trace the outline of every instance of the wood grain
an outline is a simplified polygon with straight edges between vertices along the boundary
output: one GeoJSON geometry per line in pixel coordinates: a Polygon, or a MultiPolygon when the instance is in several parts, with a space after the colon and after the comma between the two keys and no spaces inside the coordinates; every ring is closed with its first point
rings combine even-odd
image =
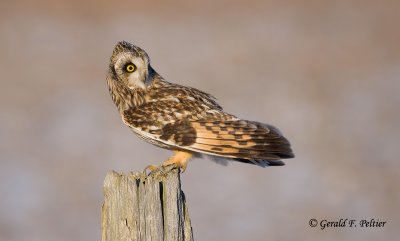
{"type": "Polygon", "coordinates": [[[176,168],[172,166],[166,168],[154,171],[148,175],[141,172],[135,173],[123,174],[112,171],[108,173],[105,179],[103,188],[105,200],[102,209],[102,241],[130,240],[145,241],[189,241],[193,240],[192,229],[183,191],[181,190],[180,171],[176,168]]]}

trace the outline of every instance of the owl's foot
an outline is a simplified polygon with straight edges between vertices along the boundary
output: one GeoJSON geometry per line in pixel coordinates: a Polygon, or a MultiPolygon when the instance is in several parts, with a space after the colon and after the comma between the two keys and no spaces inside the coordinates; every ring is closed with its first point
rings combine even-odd
{"type": "Polygon", "coordinates": [[[174,151],[174,155],[167,160],[161,165],[164,167],[165,167],[169,165],[175,165],[179,168],[181,169],[182,173],[185,171],[189,160],[191,159],[193,155],[192,153],[179,150],[180,151],[174,151]]]}
{"type": "Polygon", "coordinates": [[[150,173],[154,171],[159,169],[160,167],[155,165],[151,165],[153,164],[146,166],[144,170],[143,169],[143,173],[147,175],[147,170],[149,170],[149,174],[150,173]]]}

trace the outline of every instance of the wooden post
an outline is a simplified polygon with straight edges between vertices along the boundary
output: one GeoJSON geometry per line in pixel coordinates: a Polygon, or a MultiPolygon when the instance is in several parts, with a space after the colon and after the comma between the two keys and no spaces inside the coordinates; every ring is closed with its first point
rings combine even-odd
{"type": "Polygon", "coordinates": [[[156,170],[147,176],[141,172],[125,175],[112,171],[107,174],[104,183],[104,193],[105,199],[102,209],[102,241],[163,241],[192,241],[193,237],[191,225],[183,191],[181,190],[180,175],[180,170],[171,166],[164,169],[156,170]]]}

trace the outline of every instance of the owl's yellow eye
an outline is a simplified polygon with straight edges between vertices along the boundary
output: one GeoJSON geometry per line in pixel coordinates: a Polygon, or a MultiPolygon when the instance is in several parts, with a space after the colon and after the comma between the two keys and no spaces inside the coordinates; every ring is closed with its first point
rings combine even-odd
{"type": "Polygon", "coordinates": [[[135,71],[136,70],[136,66],[134,64],[130,63],[131,64],[127,64],[125,67],[125,70],[129,73],[131,73],[135,71]]]}

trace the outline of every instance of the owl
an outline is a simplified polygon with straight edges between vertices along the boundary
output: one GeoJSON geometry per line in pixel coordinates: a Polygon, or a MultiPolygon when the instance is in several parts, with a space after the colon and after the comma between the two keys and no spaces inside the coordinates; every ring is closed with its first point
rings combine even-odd
{"type": "MultiPolygon", "coordinates": [[[[142,49],[122,40],[115,46],[110,61],[107,77],[107,82],[112,100],[116,105],[124,123],[138,136],[148,142],[159,147],[171,150],[175,153],[161,165],[165,166],[174,164],[184,171],[190,158],[197,156],[209,156],[219,160],[229,160],[252,164],[263,167],[268,166],[280,166],[285,164],[280,160],[294,157],[289,141],[284,137],[278,129],[271,125],[258,122],[241,119],[224,111],[212,95],[197,89],[176,84],[167,81],[151,67],[149,55],[142,49]]],[[[158,167],[150,164],[147,168],[152,170],[158,167]]]]}

